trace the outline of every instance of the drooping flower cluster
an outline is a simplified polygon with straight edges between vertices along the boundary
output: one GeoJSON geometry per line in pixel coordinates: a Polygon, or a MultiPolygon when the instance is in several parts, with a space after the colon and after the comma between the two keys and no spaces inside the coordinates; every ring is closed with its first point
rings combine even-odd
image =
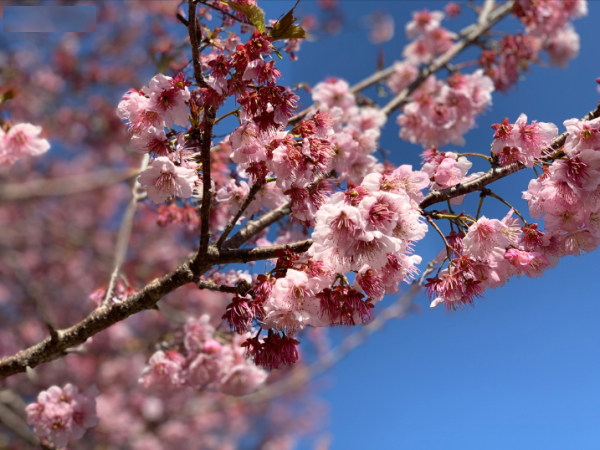
{"type": "MultiPolygon", "coordinates": [[[[467,233],[454,234],[447,237],[452,257],[448,267],[441,271],[436,277],[427,279],[426,287],[432,300],[431,308],[443,303],[447,308],[454,309],[473,304],[474,298],[480,297],[486,288],[495,288],[503,285],[511,276],[524,274],[530,277],[537,277],[549,266],[556,264],[556,258],[550,258],[540,251],[540,247],[532,244],[531,235],[538,231],[535,224],[521,228],[519,220],[512,217],[512,210],[501,220],[481,217],[469,227],[467,233]]],[[[448,254],[444,250],[437,259],[443,259],[448,254]]]]}
{"type": "Polygon", "coordinates": [[[585,121],[571,119],[563,122],[569,133],[563,149],[566,157],[555,160],[550,167],[545,169],[543,174],[538,178],[530,181],[527,191],[522,196],[528,201],[530,213],[533,217],[543,219],[546,232],[543,236],[543,245],[546,251],[558,256],[575,255],[595,250],[600,243],[600,209],[598,200],[600,193],[600,119],[585,121]]]}
{"type": "Polygon", "coordinates": [[[209,321],[209,316],[205,315],[197,319],[188,319],[184,329],[183,349],[158,350],[150,359],[139,381],[147,388],[156,389],[166,389],[188,387],[195,389],[207,389],[222,392],[229,395],[240,396],[254,392],[266,379],[267,373],[258,367],[245,357],[245,350],[242,344],[250,337],[249,333],[233,336],[232,340],[224,341],[219,339],[209,321]]]}
{"type": "Polygon", "coordinates": [[[188,87],[191,83],[185,79],[181,72],[174,78],[159,74],[155,75],[151,80],[148,87],[144,87],[139,91],[133,89],[127,92],[118,106],[117,113],[120,118],[128,122],[129,130],[132,135],[131,149],[143,153],[151,152],[161,154],[168,143],[164,128],[171,128],[175,125],[184,127],[188,125],[189,110],[186,103],[190,98],[188,87]]]}
{"type": "Polygon", "coordinates": [[[410,279],[417,271],[416,266],[422,259],[416,255],[410,255],[412,243],[424,237],[427,227],[421,220],[418,204],[423,198],[422,190],[430,184],[426,172],[415,171],[409,166],[402,166],[392,171],[368,174],[359,186],[351,184],[346,191],[331,195],[316,213],[312,245],[307,254],[300,256],[291,251],[280,251],[274,270],[265,275],[259,275],[245,295],[235,296],[223,317],[234,331],[242,335],[249,331],[254,320],[258,320],[262,328],[269,330],[267,337],[261,340],[258,335],[246,341],[247,352],[257,364],[270,368],[294,362],[297,358],[295,334],[307,326],[352,325],[369,322],[374,303],[380,301],[386,293],[398,292],[398,283],[410,279]],[[344,273],[355,272],[354,286],[350,285],[344,273]]]}
{"type": "Polygon", "coordinates": [[[5,164],[12,164],[17,160],[27,156],[38,156],[46,152],[50,147],[48,140],[39,137],[43,128],[27,123],[21,123],[12,126],[6,131],[0,127],[0,165],[5,164]]]}
{"type": "Polygon", "coordinates": [[[379,172],[383,169],[373,154],[377,149],[377,142],[381,134],[381,129],[388,119],[382,112],[374,108],[357,106],[355,95],[350,91],[348,83],[344,80],[331,78],[317,85],[313,89],[312,98],[315,103],[315,108],[321,111],[326,111],[331,119],[331,125],[333,132],[330,138],[334,145],[335,154],[331,164],[331,169],[335,171],[341,181],[350,181],[358,185],[368,173],[379,172]]]}
{"type": "Polygon", "coordinates": [[[37,436],[46,440],[59,449],[65,447],[70,440],[80,439],[88,428],[98,425],[98,418],[96,414],[96,398],[100,392],[93,386],[80,393],[78,388],[69,383],[62,388],[54,385],[47,390],[40,392],[37,398],[37,402],[27,406],[27,423],[34,428],[34,432],[37,436]]]}
{"type": "Polygon", "coordinates": [[[444,13],[440,11],[433,11],[424,10],[413,13],[413,20],[406,25],[406,31],[407,37],[414,40],[404,48],[403,55],[409,62],[418,66],[422,63],[429,63],[437,56],[446,52],[451,48],[457,35],[441,26],[441,22],[444,17],[444,13]]]}
{"type": "Polygon", "coordinates": [[[549,145],[558,134],[558,128],[553,124],[533,121],[530,125],[527,124],[527,116],[522,113],[514,124],[510,124],[507,117],[502,123],[491,126],[495,130],[494,139],[491,149],[493,153],[498,155],[499,162],[503,166],[510,164],[517,161],[528,167],[532,167],[535,160],[541,157],[544,148],[549,145]]]}
{"type": "Polygon", "coordinates": [[[177,134],[172,128],[173,126],[188,127],[189,109],[187,102],[191,99],[188,87],[191,83],[181,73],[173,78],[158,73],[151,80],[148,87],[144,87],[141,91],[131,90],[123,96],[123,100],[119,103],[117,113],[120,118],[127,121],[131,135],[130,149],[142,153],[151,153],[155,158],[150,167],[140,175],[139,182],[147,187],[149,199],[158,205],[172,196],[184,198],[192,197],[194,189],[199,183],[196,166],[186,146],[186,141],[183,133],[179,133],[175,142],[170,142],[169,138],[177,134]]]}
{"type": "Polygon", "coordinates": [[[405,106],[397,121],[401,128],[400,137],[413,143],[419,143],[425,147],[432,146],[440,147],[448,143],[459,145],[465,145],[463,135],[475,126],[475,116],[482,113],[491,104],[494,88],[492,80],[484,74],[482,70],[478,70],[472,74],[456,74],[449,78],[447,83],[432,76],[411,96],[413,101],[405,106]]]}
{"type": "Polygon", "coordinates": [[[576,56],[579,51],[579,36],[569,21],[587,15],[587,0],[517,0],[514,5],[513,12],[525,26],[525,34],[520,33],[505,36],[498,44],[498,49],[492,49],[484,50],[479,60],[480,65],[485,69],[485,73],[494,80],[495,85],[498,90],[506,91],[517,82],[520,72],[528,69],[530,63],[539,63],[539,53],[543,50],[547,51],[551,63],[560,67],[565,67],[568,61],[576,56]]]}
{"type": "Polygon", "coordinates": [[[286,125],[297,106],[298,96],[285,87],[277,84],[277,80],[281,76],[281,72],[276,68],[274,60],[266,61],[275,49],[273,45],[273,37],[257,30],[245,44],[238,44],[229,56],[222,54],[212,56],[205,64],[210,74],[207,78],[207,84],[211,87],[200,89],[200,103],[215,106],[221,105],[227,96],[234,96],[237,102],[241,106],[240,117],[245,120],[251,121],[262,130],[276,130],[286,125]]]}
{"type": "MultiPolygon", "coordinates": [[[[585,121],[571,119],[563,122],[569,134],[562,149],[552,152],[549,146],[559,133],[555,124],[534,122],[527,126],[527,116],[521,115],[515,124],[509,124],[508,119],[493,127],[496,131],[492,149],[503,166],[517,161],[531,167],[542,159],[553,162],[550,166],[545,165],[541,176],[531,181],[523,197],[528,201],[531,217],[543,220],[544,231],[538,229],[538,224],[525,224],[522,228],[510,213],[502,221],[482,217],[470,225],[465,235],[456,234],[447,237],[451,259],[448,266],[437,277],[428,279],[427,287],[432,298],[432,308],[442,302],[451,309],[470,304],[488,287],[494,288],[502,285],[513,275],[540,276],[545,269],[556,265],[560,257],[594,251],[600,244],[600,209],[597,204],[600,193],[600,119],[585,121]]],[[[446,258],[446,251],[437,256],[440,261],[446,258]]]]}

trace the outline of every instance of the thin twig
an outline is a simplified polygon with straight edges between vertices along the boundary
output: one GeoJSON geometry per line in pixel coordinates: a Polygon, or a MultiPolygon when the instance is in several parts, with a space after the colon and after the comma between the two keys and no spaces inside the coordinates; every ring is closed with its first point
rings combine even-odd
{"type": "Polygon", "coordinates": [[[494,198],[498,200],[513,210],[515,213],[521,220],[526,227],[529,223],[524,219],[523,215],[513,206],[508,202],[498,195],[494,193],[489,189],[485,188],[481,191],[487,196],[489,196],[494,198]]]}
{"type": "Polygon", "coordinates": [[[66,177],[50,179],[32,180],[23,183],[0,186],[0,202],[23,200],[34,198],[71,195],[111,186],[117,183],[131,178],[138,175],[138,171],[134,170],[124,171],[120,169],[105,169],[89,173],[66,177]]]}
{"type": "Polygon", "coordinates": [[[282,250],[291,250],[297,253],[302,253],[308,250],[312,244],[312,238],[288,244],[275,245],[262,247],[255,247],[247,249],[229,250],[220,251],[215,247],[210,247],[209,252],[210,257],[215,260],[218,264],[241,263],[270,259],[277,257],[277,253],[282,250]]]}
{"type": "MultiPolygon", "coordinates": [[[[427,217],[426,215],[426,220],[428,221],[441,237],[445,245],[448,261],[451,262],[452,260],[452,252],[453,252],[457,254],[459,253],[451,247],[446,238],[444,234],[431,217],[429,214],[427,217]]],[[[450,271],[450,267],[449,265],[449,269],[450,271]]]]}
{"type": "MultiPolygon", "coordinates": [[[[138,203],[142,197],[139,192],[142,187],[137,178],[133,184],[131,200],[125,212],[118,232],[115,253],[113,269],[109,283],[103,299],[102,304],[105,305],[111,301],[117,281],[121,267],[124,261],[127,251],[133,224],[133,220],[137,207],[138,203]]],[[[139,170],[140,173],[147,169],[149,158],[149,154],[145,154],[142,159],[139,170]]]]}
{"type": "Polygon", "coordinates": [[[257,194],[260,190],[264,183],[260,182],[256,182],[251,188],[246,198],[233,218],[230,220],[225,229],[219,238],[216,244],[217,248],[221,248],[223,243],[231,231],[235,226],[242,215],[252,202],[257,194]]]}
{"type": "Polygon", "coordinates": [[[209,282],[199,281],[195,284],[201,289],[206,289],[226,293],[231,293],[236,294],[239,290],[237,286],[233,286],[221,285],[209,282]]]}
{"type": "Polygon", "coordinates": [[[291,212],[291,202],[289,202],[275,209],[270,211],[259,218],[246,224],[240,231],[223,243],[222,247],[226,249],[236,249],[238,248],[254,236],[272,224],[280,220],[291,212]]]}

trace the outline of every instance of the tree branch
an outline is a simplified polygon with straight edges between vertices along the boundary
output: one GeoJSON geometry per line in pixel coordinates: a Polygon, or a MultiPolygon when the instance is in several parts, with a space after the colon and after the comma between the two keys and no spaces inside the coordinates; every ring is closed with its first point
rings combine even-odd
{"type": "MultiPolygon", "coordinates": [[[[490,12],[491,6],[487,5],[493,1],[487,0],[477,21],[490,17],[486,25],[487,29],[481,30],[483,24],[479,23],[469,25],[459,32],[459,36],[463,39],[461,42],[464,46],[460,48],[458,52],[441,64],[443,58],[455,50],[455,46],[427,67],[421,70],[416,80],[396,97],[392,102],[397,101],[401,101],[406,102],[406,98],[416,90],[427,78],[427,77],[441,69],[463,50],[468,46],[472,44],[474,40],[505,16],[512,10],[512,0],[506,2],[495,10],[490,12]],[[464,45],[465,40],[477,33],[475,39],[471,40],[467,45],[464,45]]],[[[355,94],[391,76],[394,72],[394,65],[376,72],[352,86],[349,90],[355,94]]],[[[300,121],[308,113],[315,107],[312,105],[290,118],[288,124],[293,125],[300,121]]],[[[399,104],[385,114],[390,114],[392,110],[400,106],[399,104]]]]}
{"type": "Polygon", "coordinates": [[[105,169],[89,173],[66,177],[50,179],[32,180],[23,183],[0,186],[0,203],[4,202],[46,197],[53,196],[62,196],[76,194],[110,186],[138,175],[139,171],[136,169],[126,171],[114,169],[105,169]]]}
{"type": "Polygon", "coordinates": [[[229,239],[224,242],[222,247],[226,249],[236,249],[238,248],[254,236],[272,224],[280,220],[291,212],[291,202],[289,202],[265,214],[256,220],[248,222],[241,230],[229,239]]]}
{"type": "MultiPolygon", "coordinates": [[[[525,168],[520,162],[516,162],[501,168],[493,168],[489,171],[480,177],[462,184],[443,190],[430,192],[419,205],[422,210],[434,204],[455,198],[455,197],[477,191],[481,191],[484,187],[493,182],[525,168]]],[[[569,132],[564,132],[556,138],[555,138],[549,148],[556,150],[560,149],[564,144],[569,132]]],[[[595,110],[589,112],[582,120],[591,120],[600,116],[600,103],[595,110]]],[[[548,160],[552,159],[549,156],[548,160]]]]}
{"type": "MultiPolygon", "coordinates": [[[[183,285],[193,281],[211,267],[218,264],[253,261],[274,258],[278,250],[290,249],[298,253],[306,252],[312,244],[311,239],[289,244],[235,250],[235,245],[241,245],[248,239],[265,227],[290,213],[286,210],[290,205],[286,204],[266,214],[258,220],[250,223],[225,243],[228,250],[221,251],[215,247],[208,247],[207,252],[197,270],[193,266],[194,259],[187,261],[160,279],[156,279],[136,293],[131,295],[121,302],[99,307],[77,324],[67,329],[57,331],[43,341],[9,357],[0,360],[0,379],[26,371],[28,367],[32,368],[65,355],[65,349],[84,343],[88,338],[131,315],[146,309],[152,309],[163,296],[183,285]]],[[[426,196],[420,205],[421,209],[457,196],[480,190],[488,184],[524,168],[519,162],[502,168],[493,168],[487,173],[475,180],[441,191],[435,191],[426,196]]],[[[553,140],[548,149],[556,150],[547,160],[560,156],[560,151],[569,133],[565,132],[553,140]]],[[[586,115],[582,120],[590,120],[600,117],[600,103],[597,108],[586,115]]]]}
{"type": "MultiPolygon", "coordinates": [[[[133,182],[132,193],[132,198],[123,217],[117,238],[114,262],[114,266],[109,283],[102,302],[103,305],[110,303],[119,274],[120,269],[124,261],[127,251],[133,224],[133,220],[139,200],[145,196],[138,193],[142,186],[137,179],[133,182]]],[[[149,154],[145,154],[142,159],[139,171],[141,173],[147,168],[149,160],[149,154]]]]}
{"type": "Polygon", "coordinates": [[[227,237],[236,224],[239,219],[254,199],[256,195],[260,190],[264,184],[264,181],[255,183],[251,188],[248,195],[233,218],[230,220],[222,234],[219,238],[216,244],[217,247],[220,248],[227,237]]]}
{"type": "Polygon", "coordinates": [[[220,251],[215,247],[210,248],[211,259],[217,260],[217,264],[242,263],[275,258],[279,250],[291,250],[297,253],[302,253],[308,250],[312,244],[312,239],[295,242],[296,243],[269,246],[263,247],[254,247],[249,249],[233,250],[220,251]]]}
{"type": "MultiPolygon", "coordinates": [[[[200,276],[200,272],[194,273],[189,269],[191,261],[187,261],[171,272],[151,282],[141,290],[129,296],[121,302],[99,307],[78,323],[66,329],[58,330],[53,338],[49,336],[44,340],[12,356],[0,359],[0,379],[19,373],[24,372],[29,368],[33,368],[45,362],[51,361],[65,355],[65,350],[71,347],[82,344],[90,337],[116,323],[125,319],[131,315],[146,309],[153,309],[158,301],[168,293],[183,285],[193,281],[195,276],[200,276]]],[[[212,265],[211,261],[206,260],[201,267],[202,272],[212,265]]]]}
{"type": "Polygon", "coordinates": [[[195,80],[198,86],[203,87],[208,87],[203,77],[199,54],[199,41],[197,33],[198,29],[198,26],[196,14],[196,6],[194,0],[188,0],[188,32],[192,49],[192,62],[195,80]]]}
{"type": "MultiPolygon", "coordinates": [[[[512,10],[514,1],[510,0],[489,14],[487,20],[477,24],[458,42],[449,50],[438,58],[431,64],[422,70],[416,80],[402,91],[386,105],[380,110],[389,116],[393,111],[407,103],[411,94],[431,75],[445,66],[453,59],[465,49],[474,43],[478,38],[512,10]]],[[[479,18],[488,13],[485,7],[479,18]]]]}

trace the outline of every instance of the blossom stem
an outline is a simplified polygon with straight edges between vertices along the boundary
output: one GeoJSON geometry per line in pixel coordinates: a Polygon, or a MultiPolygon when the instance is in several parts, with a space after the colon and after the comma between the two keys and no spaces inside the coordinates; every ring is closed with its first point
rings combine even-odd
{"type": "Polygon", "coordinates": [[[236,109],[232,111],[231,111],[220,117],[215,120],[215,125],[225,118],[229,116],[234,115],[238,116],[239,112],[241,109],[241,107],[240,107],[236,109]]]}
{"type": "MultiPolygon", "coordinates": [[[[133,184],[132,193],[132,197],[123,218],[118,232],[115,252],[113,269],[108,286],[101,304],[106,306],[111,301],[118,278],[121,267],[125,259],[133,225],[133,221],[137,206],[141,198],[140,190],[142,187],[137,178],[136,178],[133,184]]],[[[147,168],[149,160],[149,154],[145,154],[142,159],[140,166],[139,172],[143,172],[147,168]]]]}
{"type": "Polygon", "coordinates": [[[451,252],[453,251],[458,254],[450,245],[447,240],[445,236],[437,225],[433,220],[429,214],[426,218],[427,220],[438,233],[441,237],[445,245],[446,249],[447,256],[449,263],[448,269],[451,274],[451,267],[450,262],[452,259],[452,254],[451,252]]]}
{"type": "Polygon", "coordinates": [[[460,153],[456,155],[459,157],[465,156],[465,157],[469,156],[478,157],[485,159],[489,162],[491,163],[492,162],[492,158],[482,154],[478,153],[460,153]]]}
{"type": "Polygon", "coordinates": [[[483,190],[482,188],[482,194],[492,197],[500,201],[513,210],[518,217],[520,218],[524,225],[524,226],[528,226],[528,223],[517,209],[508,202],[501,197],[494,193],[489,189],[488,188],[484,188],[483,190]]]}
{"type": "Polygon", "coordinates": [[[483,189],[480,194],[480,198],[477,210],[476,216],[476,220],[478,220],[480,216],[481,210],[484,200],[486,196],[486,193],[483,189]]]}

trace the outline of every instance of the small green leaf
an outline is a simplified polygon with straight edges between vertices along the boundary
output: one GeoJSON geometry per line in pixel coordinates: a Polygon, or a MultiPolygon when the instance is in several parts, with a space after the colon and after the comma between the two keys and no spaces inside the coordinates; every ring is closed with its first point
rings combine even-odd
{"type": "Polygon", "coordinates": [[[262,9],[255,5],[251,4],[245,4],[235,3],[231,1],[224,1],[223,3],[227,4],[232,9],[243,14],[247,17],[250,22],[259,32],[264,33],[266,28],[265,21],[265,15],[262,9]]]}
{"type": "Polygon", "coordinates": [[[272,51],[276,54],[279,59],[283,59],[283,57],[279,51],[276,50],[272,51]]]}
{"type": "Polygon", "coordinates": [[[297,39],[301,39],[305,38],[306,34],[304,30],[299,26],[293,23],[298,19],[292,15],[296,6],[295,6],[277,22],[273,26],[270,34],[273,38],[273,40],[289,39],[293,38],[297,39]]]}

